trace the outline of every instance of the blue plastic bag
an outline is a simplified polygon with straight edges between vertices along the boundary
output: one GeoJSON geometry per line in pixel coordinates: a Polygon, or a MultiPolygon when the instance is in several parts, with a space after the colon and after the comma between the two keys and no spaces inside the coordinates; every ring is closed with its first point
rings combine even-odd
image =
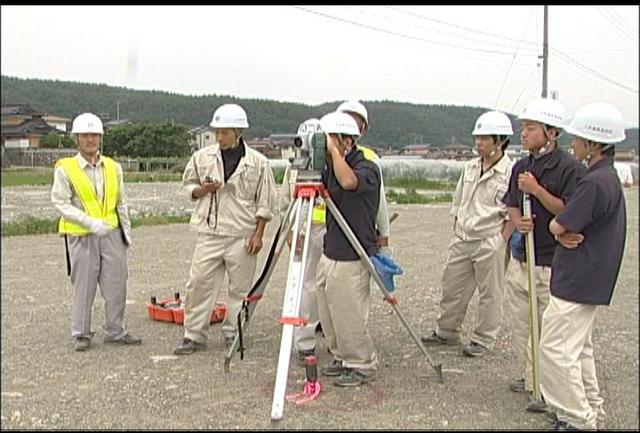
{"type": "Polygon", "coordinates": [[[393,278],[394,275],[400,275],[404,272],[401,266],[396,263],[388,256],[379,253],[370,257],[376,271],[380,277],[385,287],[390,293],[396,290],[393,278]]]}

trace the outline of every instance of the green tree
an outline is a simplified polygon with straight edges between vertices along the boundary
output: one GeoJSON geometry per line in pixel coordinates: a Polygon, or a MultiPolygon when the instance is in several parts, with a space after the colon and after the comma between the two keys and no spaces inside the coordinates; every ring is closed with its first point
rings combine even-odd
{"type": "Polygon", "coordinates": [[[40,148],[61,148],[75,148],[76,146],[72,139],[68,137],[61,133],[57,133],[52,131],[47,134],[41,139],[40,144],[40,148]]]}
{"type": "Polygon", "coordinates": [[[133,157],[177,157],[188,156],[190,152],[189,142],[190,138],[186,125],[175,125],[170,122],[166,121],[161,123],[145,122],[117,126],[106,131],[104,141],[104,150],[106,154],[133,157]]]}

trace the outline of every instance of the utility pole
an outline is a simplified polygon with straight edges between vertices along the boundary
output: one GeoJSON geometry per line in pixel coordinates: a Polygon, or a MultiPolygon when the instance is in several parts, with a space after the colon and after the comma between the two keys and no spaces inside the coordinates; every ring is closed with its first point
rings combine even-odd
{"type": "Polygon", "coordinates": [[[117,106],[116,115],[116,119],[118,120],[120,119],[119,114],[119,100],[117,100],[117,106]]]}
{"type": "Polygon", "coordinates": [[[544,17],[543,40],[543,56],[542,54],[543,62],[543,66],[542,89],[542,97],[545,98],[547,97],[548,82],[548,6],[544,4],[544,17]]]}

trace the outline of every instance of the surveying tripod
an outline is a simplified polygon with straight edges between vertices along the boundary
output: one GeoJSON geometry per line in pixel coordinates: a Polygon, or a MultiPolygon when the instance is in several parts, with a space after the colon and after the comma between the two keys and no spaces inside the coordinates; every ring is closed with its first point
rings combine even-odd
{"type": "Polygon", "coordinates": [[[317,172],[300,171],[296,180],[293,198],[281,222],[263,271],[253,288],[247,296],[238,315],[238,329],[236,337],[225,358],[225,372],[229,372],[229,364],[235,352],[240,351],[242,359],[244,349],[242,345],[243,332],[255,308],[255,303],[260,299],[290,231],[294,233],[290,249],[289,265],[282,312],[280,321],[283,325],[272,405],[271,419],[278,422],[283,416],[285,396],[293,337],[293,327],[306,324],[306,320],[299,317],[302,289],[310,237],[308,231],[311,225],[314,200],[317,196],[322,197],[329,211],[349,242],[365,265],[384,296],[384,300],[392,306],[400,320],[437,374],[438,380],[442,383],[442,365],[434,363],[420,339],[399,310],[396,298],[388,291],[364,249],[324,187],[317,172]],[[301,254],[297,253],[302,211],[306,204],[305,224],[302,228],[304,232],[304,241],[301,254]]]}

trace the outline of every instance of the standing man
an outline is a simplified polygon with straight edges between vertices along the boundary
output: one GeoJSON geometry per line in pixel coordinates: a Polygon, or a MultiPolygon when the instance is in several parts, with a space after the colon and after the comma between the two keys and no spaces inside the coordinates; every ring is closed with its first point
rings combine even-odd
{"type": "MultiPolygon", "coordinates": [[[[375,379],[377,368],[377,356],[367,326],[371,298],[369,284],[370,275],[367,266],[363,263],[332,215],[327,212],[326,219],[327,232],[324,238],[323,254],[318,265],[317,280],[317,292],[320,317],[328,348],[333,357],[332,363],[322,368],[321,373],[326,376],[337,376],[335,386],[354,387],[375,379]]],[[[327,166],[323,172],[322,180],[331,198],[369,257],[378,252],[375,219],[379,204],[380,184],[380,171],[374,163],[366,159],[356,145],[359,132],[356,122],[346,113],[334,112],[321,117],[321,128],[327,138],[327,166]]]]}
{"type": "Polygon", "coordinates": [[[213,305],[227,273],[229,280],[226,317],[221,325],[226,347],[231,345],[237,331],[237,316],[244,298],[251,288],[255,272],[257,255],[263,245],[262,239],[266,223],[273,218],[277,205],[277,196],[274,178],[267,158],[247,145],[241,135],[248,126],[247,116],[243,108],[235,104],[224,104],[215,111],[210,125],[214,130],[216,142],[195,152],[187,164],[183,177],[183,185],[190,199],[195,205],[190,223],[197,232],[196,243],[192,259],[189,279],[186,286],[184,337],[174,351],[177,355],[190,354],[197,350],[205,348],[213,305]]]}
{"type": "Polygon", "coordinates": [[[549,229],[559,242],[553,258],[550,287],[551,293],[549,305],[544,312],[540,345],[541,387],[547,403],[555,410],[558,420],[553,429],[560,430],[582,429],[595,431],[604,416],[603,400],[600,396],[595,367],[592,335],[597,306],[610,304],[623,257],[626,235],[626,209],[623,191],[613,164],[614,144],[625,140],[624,117],[615,106],[605,103],[593,103],[578,110],[566,131],[575,136],[571,144],[576,159],[586,163],[588,170],[564,208],[549,224],[549,229]]]}
{"type": "Polygon", "coordinates": [[[459,344],[461,329],[469,303],[476,289],[479,293],[478,322],[469,342],[461,351],[465,356],[480,357],[492,347],[500,328],[502,313],[502,292],[504,287],[505,259],[508,240],[514,227],[506,220],[507,211],[501,200],[507,188],[511,173],[512,162],[504,152],[509,143],[509,138],[513,133],[509,118],[501,112],[491,111],[483,114],[478,118],[472,133],[479,157],[465,164],[454,193],[451,214],[454,218],[453,237],[442,277],[442,295],[436,329],[421,338],[425,344],[459,344]]]}
{"type": "MultiPolygon", "coordinates": [[[[585,170],[574,158],[558,148],[557,141],[566,122],[566,110],[559,102],[551,99],[541,98],[528,102],[519,118],[521,122],[521,140],[523,149],[529,151],[529,156],[521,158],[514,164],[508,189],[502,200],[508,208],[509,218],[517,230],[511,244],[511,257],[507,272],[507,302],[511,311],[512,338],[520,363],[521,377],[509,385],[510,391],[531,393],[533,389],[532,356],[531,352],[527,266],[525,253],[524,238],[529,231],[534,231],[535,262],[534,275],[537,297],[538,324],[549,301],[549,283],[552,259],[556,246],[556,241],[548,229],[549,221],[563,210],[585,170]],[[523,217],[523,193],[529,193],[533,218],[523,217]]],[[[547,407],[533,398],[526,407],[530,411],[543,412],[547,407]]]]}
{"type": "Polygon", "coordinates": [[[387,202],[381,169],[378,155],[371,149],[363,145],[361,142],[368,131],[369,125],[368,112],[365,106],[357,100],[348,100],[339,105],[336,111],[348,113],[356,122],[360,133],[359,142],[357,146],[363,153],[365,158],[373,162],[379,167],[380,173],[380,203],[377,212],[376,217],[377,243],[381,253],[391,256],[393,251],[389,245],[390,225],[387,202]]]}
{"type": "Polygon", "coordinates": [[[74,118],[71,134],[80,151],[74,156],[56,161],[51,197],[52,203],[61,216],[58,228],[59,233],[65,237],[68,271],[74,286],[71,335],[75,342],[75,351],[86,351],[94,334],[91,328],[92,308],[98,284],[105,303],[104,343],[115,343],[128,345],[141,343],[141,338],[129,334],[124,327],[124,316],[128,273],[126,248],[131,244],[131,229],[123,182],[123,172],[120,164],[100,153],[104,128],[100,119],[92,113],[83,113],[74,118]]]}

